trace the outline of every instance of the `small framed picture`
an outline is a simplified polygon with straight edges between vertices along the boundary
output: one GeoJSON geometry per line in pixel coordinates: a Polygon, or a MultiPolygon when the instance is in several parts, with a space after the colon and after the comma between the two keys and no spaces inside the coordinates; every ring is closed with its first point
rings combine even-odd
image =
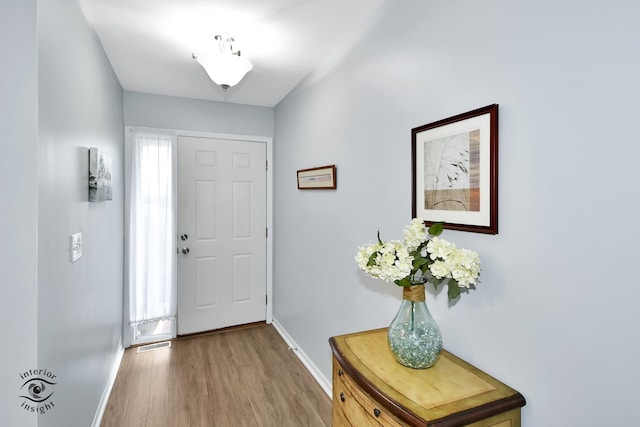
{"type": "Polygon", "coordinates": [[[88,200],[94,202],[112,200],[112,184],[111,157],[107,154],[95,147],[91,147],[89,150],[89,195],[88,200]]]}
{"type": "Polygon", "coordinates": [[[299,170],[297,172],[297,188],[301,190],[322,189],[337,189],[336,168],[335,164],[326,166],[299,170]]]}
{"type": "Polygon", "coordinates": [[[445,228],[489,234],[498,234],[498,105],[495,104],[412,129],[412,217],[423,219],[427,225],[443,221],[445,228]]]}

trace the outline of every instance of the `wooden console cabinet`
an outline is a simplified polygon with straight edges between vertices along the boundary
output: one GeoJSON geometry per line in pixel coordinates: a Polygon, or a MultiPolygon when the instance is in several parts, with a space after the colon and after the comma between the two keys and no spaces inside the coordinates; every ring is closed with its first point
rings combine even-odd
{"type": "Polygon", "coordinates": [[[520,427],[520,408],[525,405],[525,399],[521,394],[450,353],[444,350],[434,367],[423,370],[416,370],[404,367],[395,361],[387,346],[387,328],[334,337],[329,340],[333,353],[333,406],[332,413],[333,427],[398,426],[427,426],[520,427]]]}

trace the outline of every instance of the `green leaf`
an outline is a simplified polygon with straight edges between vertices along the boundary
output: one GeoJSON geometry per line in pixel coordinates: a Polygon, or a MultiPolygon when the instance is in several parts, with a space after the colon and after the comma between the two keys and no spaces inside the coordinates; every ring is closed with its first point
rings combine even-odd
{"type": "Polygon", "coordinates": [[[383,243],[383,242],[380,237],[380,231],[378,228],[377,237],[378,242],[381,246],[383,243]]]}
{"type": "Polygon", "coordinates": [[[430,279],[429,282],[433,284],[436,289],[445,279],[446,278],[438,278],[434,277],[430,279]]]}
{"type": "Polygon", "coordinates": [[[450,301],[456,299],[461,293],[460,287],[459,287],[457,282],[455,280],[451,279],[448,284],[448,298],[450,301]]]}
{"type": "Polygon", "coordinates": [[[411,282],[409,276],[407,276],[402,279],[398,280],[395,280],[394,283],[399,286],[411,286],[411,282]]]}
{"type": "Polygon", "coordinates": [[[376,265],[376,257],[378,254],[378,252],[375,252],[370,255],[370,256],[367,263],[367,266],[372,266],[376,265]]]}
{"type": "Polygon", "coordinates": [[[414,268],[419,268],[425,265],[426,264],[428,264],[428,260],[425,258],[414,258],[413,265],[414,268]]]}
{"type": "Polygon", "coordinates": [[[440,222],[439,223],[435,223],[430,226],[428,230],[428,233],[432,236],[438,236],[442,233],[444,228],[444,224],[440,222]]]}

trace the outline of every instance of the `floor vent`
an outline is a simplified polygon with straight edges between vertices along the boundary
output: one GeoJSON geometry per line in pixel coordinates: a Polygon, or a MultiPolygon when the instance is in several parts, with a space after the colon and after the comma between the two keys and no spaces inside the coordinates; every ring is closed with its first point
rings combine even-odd
{"type": "Polygon", "coordinates": [[[156,343],[142,346],[138,347],[137,353],[141,353],[151,351],[157,350],[158,349],[167,348],[171,347],[171,343],[170,341],[166,341],[164,342],[156,343]]]}

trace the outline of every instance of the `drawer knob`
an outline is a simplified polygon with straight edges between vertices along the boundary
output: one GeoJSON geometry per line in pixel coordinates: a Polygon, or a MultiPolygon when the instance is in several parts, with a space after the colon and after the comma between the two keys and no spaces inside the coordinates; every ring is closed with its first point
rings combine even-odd
{"type": "Polygon", "coordinates": [[[373,411],[376,418],[380,416],[381,412],[378,408],[375,408],[374,411],[373,411]]]}
{"type": "Polygon", "coordinates": [[[345,400],[345,396],[343,392],[340,393],[340,398],[341,402],[344,402],[345,400]]]}
{"type": "Polygon", "coordinates": [[[340,377],[343,376],[344,373],[343,372],[340,368],[338,371],[338,374],[340,377]]]}

